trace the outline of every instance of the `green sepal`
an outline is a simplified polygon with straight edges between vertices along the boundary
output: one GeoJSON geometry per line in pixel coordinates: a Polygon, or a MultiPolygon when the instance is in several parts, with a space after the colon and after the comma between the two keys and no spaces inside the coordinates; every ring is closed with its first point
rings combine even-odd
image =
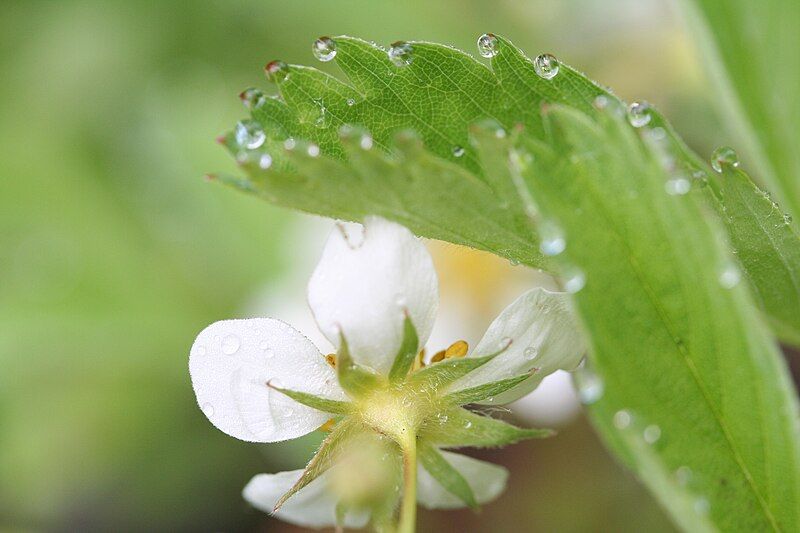
{"type": "Polygon", "coordinates": [[[267,382],[267,386],[281,393],[302,404],[327,413],[338,414],[348,414],[352,412],[352,405],[350,402],[327,399],[311,394],[277,387],[271,384],[271,382],[267,382]]]}
{"type": "Polygon", "coordinates": [[[456,405],[463,405],[478,402],[493,397],[513,388],[531,377],[534,373],[527,373],[513,377],[453,392],[445,396],[444,400],[456,405]]]}
{"type": "Polygon", "coordinates": [[[532,429],[520,428],[502,421],[477,414],[462,408],[457,408],[445,412],[423,427],[419,434],[421,440],[444,447],[498,447],[533,438],[543,438],[553,436],[555,432],[549,429],[532,429]]]}
{"type": "Polygon", "coordinates": [[[369,392],[374,390],[380,386],[383,379],[380,375],[371,370],[359,365],[352,359],[347,342],[343,334],[340,334],[340,347],[337,353],[337,368],[338,380],[342,388],[350,395],[357,398],[362,397],[369,392]]]}
{"type": "Polygon", "coordinates": [[[317,452],[307,465],[299,480],[279,499],[274,508],[274,513],[292,496],[330,468],[338,457],[345,442],[351,439],[360,433],[361,424],[349,416],[336,424],[330,434],[324,439],[317,452]]]}
{"type": "Polygon", "coordinates": [[[446,359],[423,368],[412,374],[409,378],[409,382],[412,386],[430,390],[440,390],[453,382],[492,360],[495,357],[506,350],[510,343],[498,352],[481,357],[467,357],[446,359]]]}
{"type": "Polygon", "coordinates": [[[392,382],[397,382],[405,378],[412,366],[419,350],[419,341],[416,329],[413,324],[407,311],[404,318],[403,333],[403,338],[402,342],[389,373],[389,380],[392,382]]]}
{"type": "Polygon", "coordinates": [[[419,446],[419,459],[423,467],[439,484],[473,510],[477,509],[478,505],[471,487],[461,473],[449,463],[437,448],[423,441],[419,446]]]}

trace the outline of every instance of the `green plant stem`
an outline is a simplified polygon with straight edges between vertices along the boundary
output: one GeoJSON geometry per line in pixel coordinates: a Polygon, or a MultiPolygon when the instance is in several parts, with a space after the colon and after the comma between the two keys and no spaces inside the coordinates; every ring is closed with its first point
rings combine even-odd
{"type": "Polygon", "coordinates": [[[404,483],[403,500],[401,506],[400,519],[398,533],[414,533],[415,529],[416,517],[417,459],[417,452],[416,435],[412,434],[409,437],[403,447],[404,469],[404,483]]]}

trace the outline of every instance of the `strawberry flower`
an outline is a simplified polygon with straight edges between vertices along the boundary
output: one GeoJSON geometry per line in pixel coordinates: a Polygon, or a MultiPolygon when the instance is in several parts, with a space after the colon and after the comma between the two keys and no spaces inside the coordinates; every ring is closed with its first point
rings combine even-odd
{"type": "Polygon", "coordinates": [[[238,439],[254,442],[273,442],[296,438],[321,428],[330,432],[305,470],[255,475],[242,494],[254,506],[295,524],[310,527],[337,525],[358,528],[371,521],[378,530],[394,522],[400,500],[399,531],[413,531],[417,503],[429,508],[476,507],[497,497],[504,488],[508,474],[504,468],[447,450],[464,447],[494,447],[552,434],[550,430],[519,428],[462,406],[469,404],[505,404],[531,392],[545,376],[559,369],[575,370],[585,352],[566,295],[537,288],[524,293],[497,317],[473,351],[461,340],[425,360],[423,348],[431,332],[438,304],[438,283],[432,260],[422,242],[401,226],[377,217],[367,217],[361,233],[340,228],[332,233],[308,285],[308,300],[320,330],[336,348],[336,354],[323,355],[307,338],[287,324],[272,318],[219,321],[207,327],[197,337],[191,350],[189,363],[192,382],[200,408],[216,428],[238,439]]]}

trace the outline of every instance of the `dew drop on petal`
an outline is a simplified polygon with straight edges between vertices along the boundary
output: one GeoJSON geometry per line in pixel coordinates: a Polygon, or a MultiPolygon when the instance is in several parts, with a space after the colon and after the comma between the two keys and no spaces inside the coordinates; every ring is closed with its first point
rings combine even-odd
{"type": "Polygon", "coordinates": [[[265,71],[268,79],[274,83],[279,83],[285,80],[289,74],[289,66],[284,62],[280,60],[276,60],[266,64],[265,71]]]}
{"type": "Polygon", "coordinates": [[[255,149],[260,147],[266,141],[266,135],[258,122],[251,120],[244,120],[237,123],[235,127],[235,138],[238,145],[248,149],[255,149]]]}
{"type": "Polygon", "coordinates": [[[232,355],[238,352],[241,345],[241,342],[238,336],[230,334],[224,337],[221,344],[222,350],[226,355],[232,355]]]}
{"type": "Polygon", "coordinates": [[[547,54],[542,54],[536,57],[533,62],[535,72],[540,77],[547,80],[553,79],[558,74],[560,66],[559,67],[559,62],[555,56],[545,53],[547,54]]]}
{"type": "Polygon", "coordinates": [[[462,157],[465,153],[465,149],[461,146],[457,145],[452,148],[452,152],[454,156],[458,158],[462,157]]]}
{"type": "Polygon", "coordinates": [[[336,47],[336,43],[330,37],[324,36],[319,38],[313,43],[312,48],[313,55],[319,60],[323,62],[331,61],[336,55],[337,52],[336,47]]]}
{"type": "Polygon", "coordinates": [[[267,155],[266,153],[261,155],[259,159],[259,166],[260,168],[265,170],[271,167],[272,163],[272,158],[268,153],[267,155]]]}
{"type": "Polygon", "coordinates": [[[661,430],[659,426],[655,425],[649,425],[644,429],[643,434],[643,438],[645,442],[649,444],[653,444],[659,440],[661,436],[661,430]]]}
{"type": "Polygon", "coordinates": [[[202,405],[201,409],[207,418],[211,419],[214,415],[215,410],[213,405],[207,402],[202,405]]]}
{"type": "Polygon", "coordinates": [[[644,102],[633,102],[628,108],[627,115],[629,123],[636,128],[640,128],[646,125],[650,122],[652,117],[651,112],[651,107],[649,103],[642,101],[644,102]]]}
{"type": "Polygon", "coordinates": [[[737,153],[731,147],[723,146],[718,148],[712,153],[711,160],[711,167],[720,174],[725,166],[738,167],[739,161],[737,153]]]}
{"type": "Polygon", "coordinates": [[[274,352],[270,345],[267,341],[263,341],[259,344],[259,348],[265,356],[268,359],[273,357],[274,356],[274,352]]]}
{"type": "Polygon", "coordinates": [[[402,67],[409,65],[413,60],[413,50],[412,45],[406,42],[398,41],[391,45],[388,51],[388,56],[390,60],[395,66],[402,67]]]}
{"type": "Polygon", "coordinates": [[[478,38],[477,45],[480,56],[487,58],[491,58],[497,55],[498,51],[498,39],[493,33],[485,33],[478,38]]]}
{"type": "Polygon", "coordinates": [[[737,265],[732,261],[727,261],[721,270],[718,279],[721,286],[726,289],[732,289],[741,281],[741,273],[737,265]]]}
{"type": "Polygon", "coordinates": [[[192,355],[197,356],[204,356],[207,354],[207,350],[205,346],[201,345],[195,345],[192,351],[192,355]]]}
{"type": "Polygon", "coordinates": [[[613,423],[616,428],[621,430],[629,427],[631,423],[632,419],[630,413],[626,410],[620,410],[615,413],[613,417],[613,423]]]}
{"type": "Polygon", "coordinates": [[[534,346],[530,346],[526,348],[525,349],[523,353],[525,358],[529,360],[531,360],[535,359],[538,353],[538,349],[534,346]]]}
{"type": "Polygon", "coordinates": [[[665,191],[670,195],[684,195],[688,193],[691,188],[691,184],[689,180],[684,177],[679,177],[670,179],[665,182],[665,191]]]}
{"type": "Polygon", "coordinates": [[[241,92],[239,96],[242,102],[247,108],[252,109],[258,108],[266,102],[266,97],[260,89],[250,87],[241,92]]]}

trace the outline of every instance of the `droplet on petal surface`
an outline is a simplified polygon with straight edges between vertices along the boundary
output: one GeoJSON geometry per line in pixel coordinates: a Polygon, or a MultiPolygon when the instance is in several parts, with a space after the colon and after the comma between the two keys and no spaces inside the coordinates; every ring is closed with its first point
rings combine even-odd
{"type": "Polygon", "coordinates": [[[323,62],[331,61],[336,55],[337,51],[335,41],[329,37],[324,36],[317,39],[312,46],[312,53],[317,59],[323,62]]]}
{"type": "Polygon", "coordinates": [[[390,60],[395,66],[402,67],[409,65],[413,60],[413,49],[411,44],[401,41],[399,41],[392,44],[388,51],[388,56],[390,60]]]}
{"type": "Polygon", "coordinates": [[[547,80],[553,79],[558,74],[560,66],[558,60],[555,56],[545,53],[547,54],[542,54],[536,57],[533,62],[535,72],[540,77],[547,80]]]}
{"type": "Polygon", "coordinates": [[[267,64],[265,68],[265,72],[269,80],[275,83],[279,83],[285,80],[289,73],[289,66],[284,62],[280,60],[276,60],[267,64]]]}
{"type": "Polygon", "coordinates": [[[526,348],[525,349],[523,353],[526,359],[531,360],[535,359],[538,353],[537,348],[534,346],[530,346],[526,348]]]}
{"type": "Polygon", "coordinates": [[[255,149],[261,146],[266,139],[266,135],[259,123],[252,120],[244,120],[237,123],[235,127],[235,138],[238,145],[248,149],[255,149]]]}
{"type": "Polygon", "coordinates": [[[738,154],[731,147],[723,146],[718,148],[712,153],[711,160],[711,167],[720,174],[725,166],[738,167],[739,163],[738,154]]]}
{"type": "Polygon", "coordinates": [[[482,57],[491,58],[497,55],[498,51],[497,44],[498,46],[498,41],[495,35],[491,33],[485,33],[478,38],[477,45],[479,53],[482,57]]]}
{"type": "Polygon", "coordinates": [[[628,108],[627,115],[629,123],[636,128],[640,128],[646,125],[650,122],[652,117],[650,104],[646,102],[633,102],[628,108]]]}
{"type": "Polygon", "coordinates": [[[228,335],[222,339],[222,343],[221,345],[223,353],[227,355],[232,355],[236,353],[239,349],[241,345],[241,342],[238,336],[234,335],[228,335]]]}

